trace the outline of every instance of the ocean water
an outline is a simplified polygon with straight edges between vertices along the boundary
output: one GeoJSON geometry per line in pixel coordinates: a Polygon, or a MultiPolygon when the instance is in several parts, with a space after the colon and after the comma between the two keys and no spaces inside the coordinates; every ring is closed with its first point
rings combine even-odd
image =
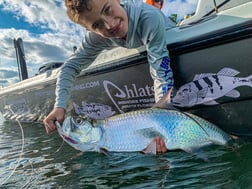
{"type": "Polygon", "coordinates": [[[103,188],[107,189],[122,188],[124,189],[147,188],[153,189],[158,188],[201,188],[213,189],[217,188],[238,189],[247,189],[252,188],[252,143],[244,140],[239,141],[236,148],[229,148],[221,146],[213,146],[202,149],[199,153],[200,156],[208,157],[208,161],[181,151],[170,152],[160,155],[147,155],[139,153],[112,153],[107,155],[99,153],[82,153],[74,149],[67,144],[63,143],[57,132],[47,136],[43,125],[38,123],[21,124],[22,130],[17,122],[1,122],[0,127],[0,188],[9,188],[13,189],[34,188],[48,189],[52,188],[65,189],[91,188],[89,189],[103,188]]]}

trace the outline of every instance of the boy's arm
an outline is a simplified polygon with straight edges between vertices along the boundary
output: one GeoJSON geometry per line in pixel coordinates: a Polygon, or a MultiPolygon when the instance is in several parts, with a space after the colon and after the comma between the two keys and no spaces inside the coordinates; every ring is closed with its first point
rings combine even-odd
{"type": "Polygon", "coordinates": [[[143,30],[144,34],[144,43],[145,43],[148,55],[148,61],[150,65],[150,69],[151,75],[154,81],[155,97],[156,102],[162,98],[173,86],[174,83],[173,78],[173,73],[170,67],[170,59],[166,41],[165,30],[166,21],[169,19],[165,20],[161,12],[156,11],[155,13],[150,13],[143,23],[145,29],[143,30]]]}
{"type": "Polygon", "coordinates": [[[87,68],[95,59],[99,54],[99,53],[105,49],[109,49],[113,47],[109,40],[103,38],[91,32],[87,32],[86,36],[85,34],[85,39],[75,53],[65,62],[60,71],[58,75],[56,86],[56,92],[55,107],[66,108],[69,99],[71,94],[72,88],[76,79],[77,75],[82,71],[80,70],[87,68]]]}

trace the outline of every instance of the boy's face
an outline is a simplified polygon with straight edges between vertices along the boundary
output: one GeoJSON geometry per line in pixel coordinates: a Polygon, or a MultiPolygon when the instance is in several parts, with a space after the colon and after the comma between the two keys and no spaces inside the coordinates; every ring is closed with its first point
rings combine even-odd
{"type": "Polygon", "coordinates": [[[126,38],[128,30],[128,19],[127,15],[125,11],[121,6],[120,4],[120,0],[90,0],[89,5],[91,9],[91,11],[86,11],[80,15],[79,20],[80,25],[84,26],[87,30],[94,32],[104,37],[109,38],[126,38]]]}

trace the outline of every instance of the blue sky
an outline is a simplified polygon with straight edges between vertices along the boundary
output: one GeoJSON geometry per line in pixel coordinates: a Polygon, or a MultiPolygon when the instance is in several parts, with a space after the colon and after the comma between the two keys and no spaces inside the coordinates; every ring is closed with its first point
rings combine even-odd
{"type": "MultiPolygon", "coordinates": [[[[73,46],[78,46],[81,42],[85,33],[85,29],[71,22],[65,14],[64,0],[0,0],[0,86],[7,86],[18,81],[18,71],[13,40],[15,38],[22,38],[24,43],[24,47],[29,77],[31,77],[38,73],[38,68],[45,63],[56,61],[63,61],[67,59],[73,51],[73,46]]],[[[181,19],[186,14],[194,12],[197,5],[197,0],[166,0],[162,11],[168,16],[176,12],[181,19]]]]}

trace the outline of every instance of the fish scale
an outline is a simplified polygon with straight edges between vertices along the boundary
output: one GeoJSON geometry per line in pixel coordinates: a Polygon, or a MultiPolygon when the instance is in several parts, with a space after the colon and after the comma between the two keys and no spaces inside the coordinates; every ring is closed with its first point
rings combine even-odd
{"type": "Polygon", "coordinates": [[[157,110],[153,109],[152,111],[148,110],[139,112],[135,112],[124,114],[120,116],[116,117],[112,120],[108,120],[106,124],[102,124],[99,126],[103,126],[105,131],[104,137],[110,137],[108,141],[110,141],[101,145],[110,151],[112,150],[116,150],[119,146],[121,150],[123,146],[131,147],[123,150],[130,150],[139,151],[147,147],[147,145],[151,143],[151,140],[157,136],[159,136],[164,139],[167,147],[172,150],[177,149],[185,148],[189,145],[198,146],[198,142],[202,142],[206,140],[207,135],[203,139],[201,135],[206,135],[204,130],[196,124],[195,126],[195,121],[191,119],[182,113],[175,111],[171,111],[157,110]],[[130,146],[130,141],[135,142],[130,146]],[[179,118],[183,116],[183,120],[179,118]],[[124,135],[116,135],[119,133],[124,135]],[[141,140],[141,143],[137,142],[141,140]],[[124,131],[122,133],[121,129],[124,131]],[[182,126],[184,125],[188,127],[182,126]],[[153,133],[152,135],[149,133],[153,133]]]}
{"type": "Polygon", "coordinates": [[[138,110],[114,116],[106,119],[89,121],[88,119],[83,119],[81,123],[76,123],[76,120],[71,117],[66,118],[62,126],[57,125],[59,133],[63,139],[70,138],[75,140],[75,144],[71,141],[66,141],[72,146],[82,151],[100,151],[100,149],[105,149],[109,151],[120,152],[127,152],[142,151],[149,145],[155,137],[160,137],[164,140],[166,145],[169,150],[173,150],[180,149],[188,152],[192,152],[192,149],[199,148],[206,145],[213,144],[225,145],[231,138],[230,136],[213,124],[195,115],[181,112],[176,110],[159,109],[155,108],[150,108],[148,109],[138,110]],[[69,125],[75,125],[74,129],[69,130],[69,125]]]}

